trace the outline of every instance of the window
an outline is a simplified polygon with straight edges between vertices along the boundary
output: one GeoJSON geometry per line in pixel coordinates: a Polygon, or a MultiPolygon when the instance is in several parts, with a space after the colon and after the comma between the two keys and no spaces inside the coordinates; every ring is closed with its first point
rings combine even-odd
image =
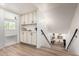
{"type": "Polygon", "coordinates": [[[15,29],[16,25],[15,27],[15,22],[9,22],[9,30],[15,30],[16,28],[15,29]]]}
{"type": "Polygon", "coordinates": [[[5,21],[4,25],[6,30],[15,30],[16,29],[16,25],[15,22],[9,21],[5,21]]]}

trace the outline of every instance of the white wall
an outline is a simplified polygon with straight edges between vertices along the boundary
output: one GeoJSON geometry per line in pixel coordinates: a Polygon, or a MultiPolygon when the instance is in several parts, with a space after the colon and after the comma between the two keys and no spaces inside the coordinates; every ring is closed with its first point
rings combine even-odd
{"type": "Polygon", "coordinates": [[[60,33],[65,34],[65,39],[66,37],[66,35],[69,35],[67,34],[69,29],[71,24],[71,22],[75,12],[77,4],[41,4],[39,5],[38,6],[38,10],[39,8],[38,14],[39,12],[38,21],[37,20],[38,24],[37,22],[38,26],[37,24],[38,29],[37,33],[38,39],[37,37],[38,42],[38,46],[46,46],[47,45],[48,48],[48,44],[46,44],[46,43],[45,39],[46,40],[41,34],[40,30],[43,29],[46,34],[46,35],[49,39],[50,42],[51,36],[50,38],[52,32],[53,33],[60,33]]]}
{"type": "Polygon", "coordinates": [[[3,23],[4,25],[3,13],[3,9],[0,8],[0,48],[3,48],[5,40],[4,42],[4,27],[3,23]]]}
{"type": "Polygon", "coordinates": [[[51,35],[52,37],[51,33],[58,33],[67,34],[68,31],[72,20],[72,18],[74,14],[76,8],[76,4],[41,4],[39,5],[38,6],[38,10],[39,8],[38,15],[39,13],[37,24],[38,29],[37,34],[37,44],[38,42],[37,46],[40,47],[42,46],[49,47],[48,43],[44,40],[46,40],[42,35],[40,31],[42,29],[43,29],[45,33],[49,40],[50,42],[51,38],[51,35]]]}
{"type": "Polygon", "coordinates": [[[42,16],[42,18],[45,18],[40,21],[42,21],[42,25],[43,23],[47,28],[49,32],[63,33],[63,34],[68,32],[68,30],[69,30],[72,19],[73,16],[76,8],[76,4],[71,3],[73,4],[67,3],[68,4],[62,3],[64,4],[59,3],[57,4],[40,4],[39,7],[40,13],[42,16]],[[44,15],[42,15],[42,14],[43,14],[44,15]]]}
{"type": "MultiPolygon", "coordinates": [[[[74,15],[73,19],[70,30],[69,31],[67,39],[67,44],[66,49],[71,39],[76,28],[78,28],[79,29],[79,3],[78,5],[76,11],[74,15]]],[[[77,35],[77,38],[74,38],[74,39],[71,44],[69,48],[69,50],[74,52],[79,55],[79,30],[78,31],[76,35],[77,35]]]]}
{"type": "Polygon", "coordinates": [[[50,47],[50,46],[46,40],[47,39],[43,36],[45,35],[42,35],[41,29],[42,29],[49,40],[50,42],[50,34],[47,30],[45,22],[43,22],[45,19],[44,14],[42,14],[42,13],[39,9],[38,13],[37,22],[37,48],[44,47],[50,47]]]}
{"type": "Polygon", "coordinates": [[[4,17],[4,22],[7,21],[15,22],[15,27],[16,25],[15,30],[7,30],[4,28],[5,41],[5,46],[7,46],[18,43],[19,41],[19,15],[18,15],[15,13],[5,10],[4,11],[4,15],[3,19],[4,17]],[[16,16],[16,20],[15,18],[16,16]]]}
{"type": "Polygon", "coordinates": [[[2,8],[0,9],[0,30],[1,32],[0,32],[0,48],[7,46],[8,45],[14,44],[17,43],[19,41],[19,15],[16,14],[12,12],[10,12],[4,9],[3,9],[2,8]],[[15,30],[16,32],[13,31],[5,31],[4,22],[5,22],[5,20],[9,19],[8,20],[14,20],[13,18],[15,18],[16,15],[16,19],[18,19],[16,20],[16,30],[15,30]],[[6,12],[8,12],[7,14],[6,12]],[[15,34],[14,36],[13,34],[15,34]],[[5,35],[5,34],[7,34],[5,35]],[[9,36],[8,35],[9,34],[9,36]],[[7,36],[6,36],[7,35],[7,36]]]}

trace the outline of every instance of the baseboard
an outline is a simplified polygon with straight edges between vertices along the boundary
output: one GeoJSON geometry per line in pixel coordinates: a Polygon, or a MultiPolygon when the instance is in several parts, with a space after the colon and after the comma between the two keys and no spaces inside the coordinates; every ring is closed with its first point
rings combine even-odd
{"type": "Polygon", "coordinates": [[[16,42],[8,44],[7,44],[1,47],[0,48],[0,49],[13,45],[18,43],[16,42]]]}
{"type": "Polygon", "coordinates": [[[36,47],[36,45],[28,44],[29,43],[19,42],[22,44],[34,47],[36,47]]]}
{"type": "Polygon", "coordinates": [[[8,46],[16,44],[18,42],[12,42],[5,44],[5,46],[8,46]]]}

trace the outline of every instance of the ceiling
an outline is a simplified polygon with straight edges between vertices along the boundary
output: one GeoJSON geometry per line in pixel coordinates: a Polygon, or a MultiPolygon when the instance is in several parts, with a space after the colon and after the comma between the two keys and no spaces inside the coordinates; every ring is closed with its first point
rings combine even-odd
{"type": "Polygon", "coordinates": [[[44,14],[41,16],[45,16],[42,18],[45,18],[41,20],[43,20],[42,24],[43,22],[44,26],[45,24],[48,29],[48,31],[53,32],[66,33],[67,33],[69,29],[74,15],[76,10],[77,4],[73,3],[56,3],[58,4],[54,3],[50,3],[52,4],[37,4],[38,8],[39,6],[40,13],[44,14]]]}
{"type": "Polygon", "coordinates": [[[0,3],[0,7],[1,7],[10,11],[14,12],[18,14],[23,14],[36,10],[36,6],[35,8],[34,4],[30,3],[0,3]]]}

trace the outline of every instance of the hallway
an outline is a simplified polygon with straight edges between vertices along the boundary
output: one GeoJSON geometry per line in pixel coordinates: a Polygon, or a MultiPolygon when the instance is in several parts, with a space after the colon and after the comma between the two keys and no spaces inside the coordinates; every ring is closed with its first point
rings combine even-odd
{"type": "Polygon", "coordinates": [[[47,48],[39,48],[39,49],[32,46],[30,46],[23,44],[14,44],[16,45],[9,46],[4,48],[0,50],[0,56],[70,56],[75,55],[73,53],[69,52],[65,51],[67,50],[61,49],[59,48],[61,47],[57,47],[47,48]]]}
{"type": "Polygon", "coordinates": [[[50,3],[52,4],[48,3],[41,3],[43,4],[36,3],[38,4],[34,3],[10,3],[12,4],[8,3],[4,3],[0,5],[0,55],[3,56],[70,56],[79,55],[79,36],[78,38],[79,34],[79,4],[75,3],[65,3],[67,4],[63,3],[63,4],[61,3],[57,3],[59,4],[55,3],[56,4],[50,3]],[[37,47],[32,47],[35,46],[37,47]],[[30,45],[34,45],[32,46],[30,45]],[[52,48],[51,46],[52,44],[52,48]],[[26,44],[23,44],[24,43],[26,44]]]}

